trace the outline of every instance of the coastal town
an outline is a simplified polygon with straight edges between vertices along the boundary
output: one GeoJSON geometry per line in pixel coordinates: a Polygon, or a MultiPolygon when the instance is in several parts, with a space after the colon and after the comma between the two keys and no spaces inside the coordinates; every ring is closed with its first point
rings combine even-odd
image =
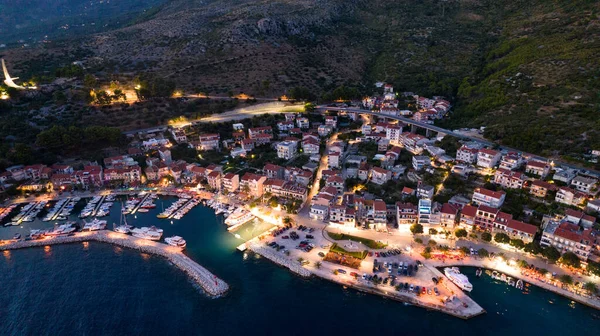
{"type": "MultiPolygon", "coordinates": [[[[16,227],[37,219],[66,223],[45,232],[33,231],[27,237],[17,236],[3,240],[0,249],[9,249],[27,241],[48,240],[82,234],[68,221],[72,209],[83,199],[89,199],[79,218],[108,216],[117,196],[127,194],[121,213],[141,216],[151,207],[156,194],[168,192],[179,199],[156,217],[169,221],[181,219],[189,210],[200,204],[212,207],[234,235],[237,228],[255,219],[272,224],[268,230],[252,237],[237,248],[242,251],[251,250],[303,277],[313,275],[342,285],[467,319],[486,312],[465,293],[473,289],[465,276],[450,266],[469,266],[524,291],[531,283],[600,310],[597,284],[600,273],[600,241],[598,181],[597,173],[488,143],[480,136],[481,130],[459,130],[447,135],[422,126],[447,117],[453,106],[443,97],[422,97],[409,92],[397,93],[390,84],[379,83],[382,94],[349,103],[337,103],[326,106],[304,105],[301,112],[276,113],[217,123],[186,123],[126,133],[127,147],[106,149],[104,159],[95,161],[67,158],[58,163],[9,166],[0,175],[0,189],[5,200],[0,206],[0,224],[16,227]]],[[[133,228],[122,223],[115,231],[148,240],[160,240],[163,231],[152,227],[133,228]]],[[[185,239],[171,236],[165,245],[185,247],[185,239]]],[[[107,232],[106,222],[93,230],[107,232]]],[[[219,295],[227,290],[220,284],[219,295]]]]}

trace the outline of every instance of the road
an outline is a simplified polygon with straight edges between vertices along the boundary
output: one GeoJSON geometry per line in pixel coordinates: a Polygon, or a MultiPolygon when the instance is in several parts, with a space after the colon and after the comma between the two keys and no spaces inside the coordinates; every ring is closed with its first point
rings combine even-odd
{"type": "MultiPolygon", "coordinates": [[[[357,108],[350,108],[330,107],[321,105],[316,107],[315,111],[322,113],[328,110],[331,111],[342,111],[370,115],[400,121],[406,124],[412,125],[432,131],[456,137],[465,140],[477,142],[491,147],[497,145],[496,143],[481,139],[481,138],[456,133],[450,130],[433,125],[417,121],[401,116],[392,116],[357,108]]],[[[586,170],[588,174],[596,177],[600,177],[600,171],[593,170],[588,168],[561,161],[554,161],[555,164],[573,169],[582,170],[586,170]]],[[[517,152],[521,152],[525,157],[537,160],[546,161],[553,161],[552,159],[524,152],[517,149],[504,146],[498,147],[502,150],[517,152]]]]}
{"type": "Polygon", "coordinates": [[[159,131],[166,131],[169,126],[178,127],[183,127],[200,123],[217,122],[225,122],[245,119],[266,114],[270,114],[299,112],[303,112],[304,110],[302,105],[283,102],[272,102],[244,107],[202,118],[174,124],[166,124],[148,128],[132,130],[123,132],[125,135],[158,130],[159,131]]]}

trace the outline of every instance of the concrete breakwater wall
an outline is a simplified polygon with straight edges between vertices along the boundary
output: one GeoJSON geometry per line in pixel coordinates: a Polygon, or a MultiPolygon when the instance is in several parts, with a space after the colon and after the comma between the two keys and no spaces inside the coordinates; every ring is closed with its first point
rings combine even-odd
{"type": "Polygon", "coordinates": [[[182,253],[180,248],[175,247],[164,244],[113,232],[107,231],[96,231],[94,232],[84,232],[78,233],[72,236],[56,237],[38,240],[23,240],[0,245],[0,251],[7,250],[13,250],[34,247],[41,247],[49,245],[64,244],[91,241],[95,241],[106,243],[137,250],[141,252],[160,256],[165,258],[187,274],[196,283],[210,296],[219,296],[228,291],[229,287],[223,280],[218,278],[209,271],[182,253]]]}
{"type": "Polygon", "coordinates": [[[291,260],[283,255],[277,254],[275,250],[271,248],[256,242],[248,243],[248,248],[254,252],[270,260],[275,263],[285,267],[289,269],[293,272],[304,277],[308,277],[313,274],[296,261],[291,260]]]}

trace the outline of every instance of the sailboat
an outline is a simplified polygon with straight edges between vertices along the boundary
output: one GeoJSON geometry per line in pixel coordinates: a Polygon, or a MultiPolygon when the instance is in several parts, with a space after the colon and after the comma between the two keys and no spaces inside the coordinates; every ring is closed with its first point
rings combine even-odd
{"type": "MultiPolygon", "coordinates": [[[[121,212],[120,225],[116,227],[114,229],[115,232],[127,234],[131,232],[132,226],[128,225],[126,221],[126,215],[123,211],[121,212]]],[[[114,227],[114,223],[113,222],[113,227],[114,227]]]]}

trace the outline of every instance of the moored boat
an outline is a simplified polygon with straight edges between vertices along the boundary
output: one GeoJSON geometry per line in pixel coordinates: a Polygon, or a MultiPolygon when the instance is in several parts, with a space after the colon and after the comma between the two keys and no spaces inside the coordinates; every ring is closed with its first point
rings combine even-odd
{"type": "Polygon", "coordinates": [[[174,237],[169,237],[165,238],[165,242],[170,245],[173,246],[184,248],[185,248],[186,244],[186,242],[182,237],[178,236],[172,236],[174,237]]]}
{"type": "Polygon", "coordinates": [[[472,284],[469,282],[468,277],[461,273],[457,267],[448,267],[443,269],[446,276],[447,277],[460,288],[463,290],[470,292],[473,288],[472,284]]]}

